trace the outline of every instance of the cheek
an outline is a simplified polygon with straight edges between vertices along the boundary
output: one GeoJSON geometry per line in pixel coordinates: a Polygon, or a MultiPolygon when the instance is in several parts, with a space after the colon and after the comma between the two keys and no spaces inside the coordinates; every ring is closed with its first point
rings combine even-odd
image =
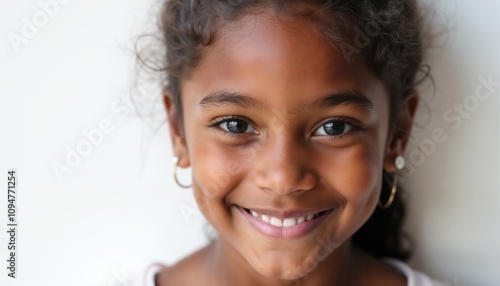
{"type": "Polygon", "coordinates": [[[227,198],[231,196],[231,191],[236,188],[244,173],[243,171],[248,161],[248,151],[233,147],[227,147],[223,148],[216,142],[207,140],[202,143],[191,144],[190,151],[193,185],[194,194],[200,209],[210,223],[217,229],[217,225],[223,223],[227,216],[228,209],[227,198]]]}
{"type": "Polygon", "coordinates": [[[222,148],[211,142],[204,142],[206,143],[196,145],[190,152],[193,159],[192,162],[193,182],[197,184],[206,197],[212,199],[225,197],[235,186],[242,173],[242,171],[245,167],[244,153],[241,149],[235,148],[222,148]]]}
{"type": "Polygon", "coordinates": [[[380,193],[382,173],[383,155],[383,148],[379,147],[377,143],[368,143],[374,140],[342,150],[338,150],[328,158],[323,157],[324,166],[320,169],[329,171],[322,176],[335,194],[339,196],[344,203],[343,215],[350,220],[356,220],[364,222],[372,212],[376,205],[380,193]]]}
{"type": "MultiPolygon", "coordinates": [[[[345,184],[345,190],[349,190],[344,195],[350,199],[351,203],[361,206],[365,204],[373,205],[373,200],[377,201],[381,188],[381,182],[383,169],[387,128],[387,124],[378,124],[362,135],[360,143],[354,146],[339,159],[345,167],[338,171],[344,174],[344,180],[339,180],[345,184]]],[[[387,118],[381,118],[380,122],[387,122],[387,118]]]]}
{"type": "Polygon", "coordinates": [[[347,163],[338,171],[345,178],[339,181],[344,185],[340,190],[345,190],[343,194],[351,203],[362,204],[374,194],[378,191],[377,187],[380,182],[382,161],[374,154],[372,149],[364,147],[360,147],[345,154],[347,163]]]}

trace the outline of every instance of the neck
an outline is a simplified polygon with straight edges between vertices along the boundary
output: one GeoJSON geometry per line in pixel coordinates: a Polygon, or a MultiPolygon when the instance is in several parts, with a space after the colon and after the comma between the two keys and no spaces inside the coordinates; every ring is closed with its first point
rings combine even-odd
{"type": "Polygon", "coordinates": [[[253,285],[280,286],[294,286],[329,285],[336,286],[353,285],[356,268],[356,260],[349,240],[340,246],[332,253],[323,257],[314,270],[295,280],[284,280],[272,279],[262,276],[251,267],[246,260],[227,243],[219,239],[210,245],[210,252],[207,258],[208,276],[211,281],[218,281],[213,285],[231,285],[248,286],[253,285]]]}

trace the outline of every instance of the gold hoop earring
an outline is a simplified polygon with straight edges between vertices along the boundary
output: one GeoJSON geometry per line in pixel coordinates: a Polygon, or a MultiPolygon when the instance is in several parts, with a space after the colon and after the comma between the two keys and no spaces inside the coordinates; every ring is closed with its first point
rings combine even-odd
{"type": "Polygon", "coordinates": [[[399,171],[403,169],[405,165],[405,161],[403,157],[399,155],[399,156],[396,157],[395,161],[396,171],[394,174],[394,178],[390,196],[387,202],[383,204],[379,201],[378,206],[382,209],[388,209],[392,204],[395,198],[397,191],[399,171]]]}
{"type": "Polygon", "coordinates": [[[174,156],[173,159],[173,175],[174,179],[178,186],[182,187],[180,188],[186,188],[184,189],[191,188],[192,186],[192,184],[188,185],[185,185],[180,182],[177,177],[177,170],[179,159],[180,159],[179,156],[174,156]]]}

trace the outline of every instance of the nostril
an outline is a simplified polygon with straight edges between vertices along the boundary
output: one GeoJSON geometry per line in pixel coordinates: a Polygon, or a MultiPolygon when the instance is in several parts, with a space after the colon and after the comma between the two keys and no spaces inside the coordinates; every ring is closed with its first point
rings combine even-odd
{"type": "Polygon", "coordinates": [[[306,153],[301,152],[301,147],[297,146],[297,142],[290,143],[291,139],[288,140],[280,139],[274,144],[267,145],[268,148],[263,149],[259,154],[257,162],[255,166],[256,175],[255,179],[256,185],[262,189],[270,190],[281,195],[283,195],[299,191],[304,191],[312,189],[316,186],[318,180],[306,153]]]}
{"type": "Polygon", "coordinates": [[[271,177],[263,180],[259,186],[260,187],[269,191],[271,191],[280,195],[286,195],[294,193],[298,193],[307,191],[311,190],[316,187],[317,181],[316,177],[312,174],[306,174],[304,175],[300,174],[294,178],[288,177],[271,177]]]}

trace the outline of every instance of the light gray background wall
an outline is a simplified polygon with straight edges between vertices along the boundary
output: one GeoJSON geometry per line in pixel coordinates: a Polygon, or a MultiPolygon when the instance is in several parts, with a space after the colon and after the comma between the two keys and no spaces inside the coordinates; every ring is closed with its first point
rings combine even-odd
{"type": "MultiPolygon", "coordinates": [[[[0,285],[73,285],[126,286],[139,281],[142,269],[151,262],[172,263],[204,244],[203,219],[196,210],[190,192],[176,187],[171,177],[171,150],[166,126],[153,133],[148,125],[157,126],[165,115],[140,119],[130,108],[131,100],[142,105],[157,102],[157,91],[146,82],[134,82],[134,59],[130,51],[131,37],[142,32],[153,1],[126,0],[98,1],[60,1],[59,8],[45,19],[39,14],[43,10],[38,1],[1,0],[0,8],[0,188],[6,190],[6,169],[17,168],[19,178],[18,218],[19,222],[19,279],[7,279],[5,266],[0,269],[0,285]],[[9,40],[10,33],[22,35],[25,18],[32,22],[35,15],[40,26],[16,50],[9,40]],[[65,163],[70,153],[79,148],[87,152],[81,159],[69,158],[71,165],[58,178],[52,166],[65,163]],[[102,139],[89,144],[84,133],[102,129],[102,139]]],[[[484,79],[500,83],[500,17],[500,1],[455,0],[451,1],[430,1],[436,12],[436,21],[453,27],[443,48],[430,51],[430,57],[437,88],[434,92],[423,86],[423,97],[431,112],[422,109],[419,115],[421,127],[415,127],[415,136],[406,156],[413,169],[406,174],[405,183],[410,201],[408,226],[418,246],[412,265],[451,285],[498,285],[500,280],[500,184],[498,178],[500,174],[500,84],[487,88],[481,86],[484,79]],[[489,98],[477,99],[488,92],[489,98]],[[433,137],[433,132],[443,133],[433,137]]],[[[2,262],[6,257],[6,192],[2,191],[0,209],[0,253],[2,262]]],[[[187,171],[183,178],[189,180],[187,171]]]]}

